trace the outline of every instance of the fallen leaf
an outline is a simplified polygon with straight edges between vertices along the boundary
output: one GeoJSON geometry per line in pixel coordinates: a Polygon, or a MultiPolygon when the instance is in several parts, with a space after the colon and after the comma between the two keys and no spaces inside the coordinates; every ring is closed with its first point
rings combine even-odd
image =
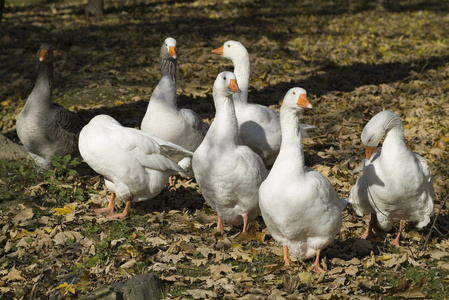
{"type": "Polygon", "coordinates": [[[313,277],[312,273],[308,272],[301,272],[298,274],[299,280],[300,278],[301,283],[309,285],[313,283],[313,277]]]}
{"type": "Polygon", "coordinates": [[[422,292],[424,285],[427,281],[425,277],[420,278],[418,281],[414,282],[411,280],[409,280],[404,277],[403,277],[399,279],[398,285],[391,290],[391,291],[395,297],[414,298],[425,298],[426,294],[422,292]]]}
{"type": "Polygon", "coordinates": [[[8,282],[17,281],[25,281],[25,278],[21,276],[21,274],[14,266],[8,273],[8,274],[2,277],[2,280],[4,280],[8,282]]]}
{"type": "Polygon", "coordinates": [[[440,260],[440,259],[444,257],[449,256],[449,253],[445,251],[433,250],[435,251],[430,252],[430,256],[434,259],[440,260]]]}
{"type": "Polygon", "coordinates": [[[73,284],[70,284],[66,282],[65,282],[61,284],[56,288],[60,289],[60,294],[66,296],[68,293],[75,294],[75,289],[73,284]]]}
{"type": "Polygon", "coordinates": [[[146,238],[146,241],[152,245],[153,246],[157,246],[166,245],[168,244],[167,241],[159,237],[155,237],[151,238],[146,238]]]}
{"type": "Polygon", "coordinates": [[[24,209],[23,209],[15,215],[13,219],[11,220],[16,224],[23,222],[32,218],[33,218],[34,214],[32,208],[26,208],[24,209]]]}
{"type": "Polygon", "coordinates": [[[355,276],[359,270],[357,266],[351,265],[349,267],[345,268],[345,273],[352,276],[355,276]]]}
{"type": "Polygon", "coordinates": [[[61,208],[54,208],[55,212],[54,214],[55,216],[69,214],[74,213],[75,210],[77,205],[78,204],[74,203],[72,204],[68,204],[61,208]]]}
{"type": "Polygon", "coordinates": [[[198,289],[193,289],[195,290],[188,290],[184,292],[183,293],[183,294],[191,296],[195,299],[215,299],[217,298],[217,294],[215,292],[211,291],[198,289]]]}
{"type": "Polygon", "coordinates": [[[127,269],[131,268],[136,264],[136,260],[134,259],[132,259],[128,261],[121,265],[120,266],[121,269],[127,269]]]}
{"type": "Polygon", "coordinates": [[[383,262],[386,267],[394,267],[397,265],[399,265],[407,261],[408,261],[408,254],[404,252],[405,253],[399,254],[393,254],[391,258],[383,262]]]}

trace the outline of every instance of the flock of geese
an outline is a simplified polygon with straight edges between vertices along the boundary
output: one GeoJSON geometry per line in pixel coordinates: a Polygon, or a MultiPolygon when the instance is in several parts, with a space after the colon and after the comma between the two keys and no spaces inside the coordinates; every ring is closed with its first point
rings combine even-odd
{"type": "Polygon", "coordinates": [[[400,221],[399,233],[391,244],[399,245],[400,234],[407,221],[417,222],[417,228],[426,226],[434,212],[432,176],[429,166],[420,155],[409,150],[406,145],[401,117],[390,111],[383,111],[375,115],[363,129],[361,139],[366,148],[366,159],[362,162],[361,173],[347,199],[340,198],[330,182],[323,174],[305,166],[302,138],[313,126],[301,124],[299,117],[301,110],[312,108],[305,90],[295,86],[286,92],[279,114],[268,107],[248,102],[248,91],[250,80],[250,60],[246,48],[238,41],[228,41],[211,52],[233,61],[234,72],[224,71],[217,76],[213,86],[213,99],[217,114],[209,127],[195,111],[178,108],[176,90],[177,46],[175,38],[166,38],[160,49],[161,77],[151,97],[140,129],[124,127],[112,117],[104,114],[95,116],[88,124],[76,114],[52,102],[53,66],[54,55],[50,45],[42,44],[37,54],[38,64],[38,78],[33,89],[17,119],[17,133],[22,143],[41,170],[52,169],[52,156],[70,154],[74,157],[81,156],[90,167],[104,177],[106,186],[112,193],[107,208],[97,209],[95,213],[107,213],[110,218],[123,218],[128,215],[132,202],[150,199],[158,195],[175,173],[195,178],[206,201],[218,214],[217,231],[224,233],[223,223],[242,226],[245,233],[248,222],[261,215],[273,238],[283,246],[285,266],[290,264],[290,255],[303,259],[317,257],[310,269],[321,272],[319,258],[321,250],[332,242],[342,226],[342,211],[349,202],[360,217],[367,213],[371,214],[371,219],[362,238],[369,239],[375,222],[384,230],[390,230],[394,222],[400,221]],[[123,213],[114,213],[114,196],[126,203],[123,213]],[[382,151],[372,153],[385,134],[382,151]]]}

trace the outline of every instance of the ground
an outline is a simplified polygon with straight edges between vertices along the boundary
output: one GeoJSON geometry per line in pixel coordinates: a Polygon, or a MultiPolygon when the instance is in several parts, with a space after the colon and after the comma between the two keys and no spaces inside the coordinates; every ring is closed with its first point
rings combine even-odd
{"type": "Polygon", "coordinates": [[[0,48],[0,130],[18,144],[14,122],[37,78],[35,55],[42,41],[49,41],[55,48],[55,80],[54,101],[78,113],[87,120],[100,113],[110,114],[126,126],[139,127],[151,94],[159,78],[159,47],[168,35],[176,38],[179,46],[178,73],[178,106],[194,109],[208,122],[213,121],[212,83],[219,72],[232,69],[232,62],[209,53],[229,39],[238,40],[247,47],[252,62],[251,101],[278,109],[283,96],[290,87],[299,86],[306,89],[313,108],[302,115],[302,122],[318,126],[305,141],[307,164],[328,177],[341,197],[347,197],[358,175],[352,172],[365,155],[360,136],[362,128],[375,113],[387,109],[396,112],[403,120],[408,146],[427,160],[434,176],[436,221],[418,232],[411,223],[406,227],[400,247],[390,246],[388,242],[398,232],[383,233],[378,230],[373,241],[360,240],[369,218],[359,218],[349,206],[343,211],[343,226],[334,243],[323,250],[322,261],[327,273],[319,275],[306,271],[313,261],[294,261],[289,269],[263,266],[281,262],[281,247],[272,239],[260,218],[251,224],[249,235],[241,237],[239,228],[225,227],[226,237],[216,235],[216,214],[204,201],[194,180],[177,179],[177,192],[166,189],[154,200],[134,204],[130,217],[121,221],[111,221],[95,215],[91,209],[104,205],[108,197],[102,178],[79,166],[73,172],[60,165],[56,170],[41,175],[31,160],[0,161],[0,291],[2,299],[75,299],[100,285],[126,279],[136,274],[154,272],[165,282],[164,299],[219,299],[317,299],[391,299],[397,297],[444,299],[449,298],[448,210],[445,204],[448,187],[449,104],[447,98],[449,90],[449,18],[447,1],[425,0],[367,2],[362,0],[330,1],[225,1],[200,0],[196,1],[105,1],[105,16],[89,17],[84,14],[85,1],[8,1],[1,25],[0,48]],[[69,274],[76,274],[77,282],[66,279],[69,274]]]}

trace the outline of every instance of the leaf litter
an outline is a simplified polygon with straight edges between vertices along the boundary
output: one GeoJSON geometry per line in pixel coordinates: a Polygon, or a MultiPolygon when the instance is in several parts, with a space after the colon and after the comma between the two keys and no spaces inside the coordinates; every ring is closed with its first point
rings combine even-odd
{"type": "Polygon", "coordinates": [[[292,86],[302,86],[308,91],[313,110],[302,115],[302,122],[318,126],[305,141],[307,164],[326,175],[341,196],[347,196],[356,179],[355,169],[364,157],[359,135],[363,127],[374,114],[384,109],[394,110],[403,120],[408,146],[428,160],[434,176],[436,210],[442,208],[432,232],[429,226],[418,232],[408,224],[400,247],[391,247],[387,242],[395,233],[377,232],[372,242],[359,239],[368,221],[368,217],[358,218],[349,206],[343,213],[343,226],[335,242],[324,250],[322,262],[327,272],[319,276],[308,271],[311,261],[293,261],[289,270],[283,267],[281,246],[274,242],[260,218],[251,223],[247,233],[242,234],[240,228],[225,226],[225,236],[216,233],[216,213],[204,202],[194,180],[176,178],[176,192],[166,189],[153,200],[133,205],[131,217],[120,221],[94,215],[92,208],[102,206],[107,200],[108,194],[101,177],[81,174],[60,184],[65,189],[83,189],[88,194],[72,202],[62,201],[57,194],[48,190],[50,183],[43,181],[30,162],[17,167],[3,164],[0,185],[4,195],[0,202],[0,293],[10,298],[47,298],[56,290],[60,290],[60,298],[75,299],[98,286],[124,280],[141,273],[154,272],[166,283],[165,298],[184,299],[368,299],[386,297],[443,299],[448,297],[449,265],[447,235],[449,231],[448,211],[444,204],[449,189],[447,155],[449,136],[449,107],[446,95],[449,91],[448,34],[447,8],[439,1],[397,1],[393,3],[372,4],[354,0],[338,5],[331,1],[276,2],[228,1],[221,3],[202,1],[169,3],[144,0],[140,6],[117,0],[105,3],[108,14],[103,17],[92,18],[75,13],[82,10],[84,3],[76,0],[42,4],[27,10],[8,4],[2,22],[0,81],[9,83],[0,85],[1,108],[0,129],[13,140],[15,119],[35,81],[33,54],[37,48],[36,41],[46,38],[56,46],[54,100],[89,119],[100,112],[110,114],[127,126],[138,127],[146,108],[146,103],[159,78],[158,50],[165,35],[173,35],[179,41],[178,90],[178,105],[198,111],[209,124],[214,117],[210,86],[218,72],[232,67],[231,62],[211,56],[210,51],[229,39],[239,40],[248,47],[252,64],[250,100],[279,110],[283,95],[292,86]],[[78,283],[60,282],[70,274],[78,276],[78,283]],[[34,28],[24,29],[28,21],[34,28]]]}

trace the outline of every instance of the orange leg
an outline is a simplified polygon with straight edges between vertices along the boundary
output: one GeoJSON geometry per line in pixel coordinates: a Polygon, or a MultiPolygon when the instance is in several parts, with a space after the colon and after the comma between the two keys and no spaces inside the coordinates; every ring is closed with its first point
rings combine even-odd
{"type": "MultiPolygon", "coordinates": [[[[288,247],[285,245],[284,244],[283,249],[284,267],[289,268],[290,266],[289,254],[288,247]]],[[[266,268],[281,268],[281,262],[280,262],[276,264],[271,264],[263,266],[266,268]]]]}
{"type": "Polygon", "coordinates": [[[102,214],[106,213],[110,214],[114,212],[114,200],[115,194],[113,193],[111,193],[111,195],[109,203],[107,207],[106,208],[96,209],[93,211],[97,214],[102,214]]]}
{"type": "Polygon", "coordinates": [[[283,247],[283,252],[284,260],[285,264],[284,265],[285,267],[289,267],[290,266],[289,255],[288,248],[285,244],[283,247]]]}
{"type": "Polygon", "coordinates": [[[317,251],[315,263],[314,261],[313,265],[309,268],[310,272],[311,270],[315,270],[315,272],[320,273],[321,273],[325,271],[320,267],[319,260],[321,249],[318,249],[317,251]]]}
{"type": "Polygon", "coordinates": [[[249,215],[245,214],[243,216],[243,228],[242,232],[246,232],[248,221],[248,216],[249,215]]]}
{"type": "Polygon", "coordinates": [[[391,245],[394,245],[399,246],[399,242],[402,230],[405,228],[406,222],[405,220],[400,220],[400,224],[399,231],[396,237],[393,241],[390,242],[391,245]]]}
{"type": "Polygon", "coordinates": [[[217,231],[219,231],[223,236],[224,234],[224,228],[222,219],[218,216],[217,227],[217,231]]]}
{"type": "Polygon", "coordinates": [[[117,218],[122,219],[128,215],[130,210],[131,202],[131,198],[132,200],[131,196],[126,202],[126,204],[123,212],[121,213],[113,214],[115,213],[111,213],[106,217],[111,218],[117,218]]]}
{"type": "Polygon", "coordinates": [[[372,228],[374,224],[377,220],[376,214],[375,213],[371,213],[371,217],[365,232],[361,237],[361,238],[366,240],[372,238],[373,233],[372,228]]]}
{"type": "Polygon", "coordinates": [[[174,185],[172,176],[169,176],[169,181],[170,189],[176,191],[176,187],[174,185]]]}

